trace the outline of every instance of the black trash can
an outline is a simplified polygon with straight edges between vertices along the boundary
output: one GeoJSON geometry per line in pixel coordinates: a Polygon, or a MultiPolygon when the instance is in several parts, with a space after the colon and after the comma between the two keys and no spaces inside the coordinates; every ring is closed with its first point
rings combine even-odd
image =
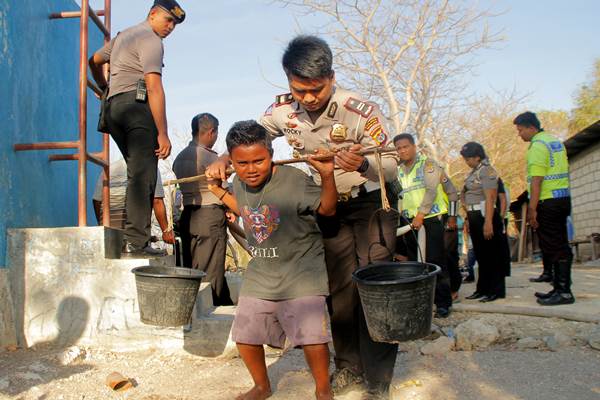
{"type": "Polygon", "coordinates": [[[188,323],[196,300],[202,278],[206,275],[203,271],[187,268],[147,266],[135,267],[132,271],[135,275],[141,321],[146,324],[167,327],[181,326],[188,323]]]}
{"type": "Polygon", "coordinates": [[[432,318],[436,276],[441,271],[440,267],[433,264],[416,262],[382,262],[371,264],[354,272],[353,279],[357,284],[359,294],[369,333],[372,339],[379,342],[397,343],[421,338],[430,334],[432,318]]]}

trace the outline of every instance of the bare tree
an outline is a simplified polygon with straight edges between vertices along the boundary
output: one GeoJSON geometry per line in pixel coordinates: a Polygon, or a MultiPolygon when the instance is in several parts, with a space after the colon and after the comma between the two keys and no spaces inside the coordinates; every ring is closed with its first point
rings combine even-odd
{"type": "Polygon", "coordinates": [[[461,106],[465,85],[465,76],[473,67],[473,56],[478,50],[489,47],[501,38],[498,33],[491,34],[487,27],[487,20],[494,15],[490,10],[480,10],[461,1],[437,0],[368,0],[359,1],[343,0],[275,0],[306,15],[318,14],[325,17],[326,22],[319,33],[326,34],[334,52],[338,80],[342,85],[375,101],[381,105],[391,127],[395,133],[410,131],[414,132],[424,148],[435,156],[445,133],[441,122],[461,106]]]}

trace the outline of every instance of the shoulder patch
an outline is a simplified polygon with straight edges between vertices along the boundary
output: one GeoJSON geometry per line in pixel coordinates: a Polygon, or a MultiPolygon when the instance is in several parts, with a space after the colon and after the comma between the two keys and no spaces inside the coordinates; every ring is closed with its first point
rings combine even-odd
{"type": "Polygon", "coordinates": [[[365,128],[364,126],[365,131],[370,131],[374,126],[379,124],[379,120],[378,117],[371,117],[365,124],[365,128]]]}
{"type": "Polygon", "coordinates": [[[350,97],[344,105],[348,110],[358,114],[365,118],[368,118],[372,112],[374,108],[374,106],[365,102],[363,102],[354,98],[350,97]]]}
{"type": "Polygon", "coordinates": [[[275,104],[274,102],[275,107],[276,107],[287,104],[291,104],[293,101],[293,97],[290,92],[285,94],[277,95],[275,99],[275,104]]]}
{"type": "Polygon", "coordinates": [[[384,131],[381,125],[377,125],[369,134],[369,136],[373,139],[376,144],[380,146],[386,143],[387,139],[387,136],[384,131]]]}

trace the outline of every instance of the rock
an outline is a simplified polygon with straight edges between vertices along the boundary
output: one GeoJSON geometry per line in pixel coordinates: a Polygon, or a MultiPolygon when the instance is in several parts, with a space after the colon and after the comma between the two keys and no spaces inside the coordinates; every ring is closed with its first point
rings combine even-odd
{"type": "Polygon", "coordinates": [[[73,346],[68,348],[62,353],[57,356],[57,359],[60,364],[66,366],[78,362],[85,361],[87,357],[86,350],[77,346],[73,346]]]}
{"type": "Polygon", "coordinates": [[[600,324],[593,329],[588,338],[588,342],[591,347],[597,350],[600,350],[600,324]]]}
{"type": "Polygon", "coordinates": [[[19,373],[15,374],[15,377],[22,380],[37,381],[43,381],[43,378],[38,374],[33,372],[27,371],[28,372],[19,373]]]}
{"type": "Polygon", "coordinates": [[[0,391],[2,391],[8,389],[10,385],[10,380],[9,382],[8,378],[2,378],[4,379],[0,379],[0,391]]]}
{"type": "Polygon", "coordinates": [[[556,351],[563,347],[571,346],[572,342],[572,338],[560,332],[558,332],[553,335],[545,338],[544,337],[544,341],[549,350],[556,351]]]}
{"type": "Polygon", "coordinates": [[[421,353],[424,355],[441,355],[446,354],[451,351],[455,347],[455,343],[454,339],[444,336],[443,336],[427,344],[421,348],[421,353]]]}
{"type": "Polygon", "coordinates": [[[46,372],[49,370],[48,366],[47,366],[40,362],[35,362],[31,364],[28,369],[35,372],[46,372]]]}
{"type": "Polygon", "coordinates": [[[480,350],[486,348],[498,340],[499,336],[499,332],[497,328],[482,321],[475,319],[471,319],[457,326],[454,332],[456,339],[456,348],[459,350],[480,350]]]}
{"type": "Polygon", "coordinates": [[[522,350],[527,349],[538,349],[544,346],[544,342],[542,339],[530,337],[525,337],[527,338],[523,338],[519,339],[516,345],[517,348],[522,350]]]}

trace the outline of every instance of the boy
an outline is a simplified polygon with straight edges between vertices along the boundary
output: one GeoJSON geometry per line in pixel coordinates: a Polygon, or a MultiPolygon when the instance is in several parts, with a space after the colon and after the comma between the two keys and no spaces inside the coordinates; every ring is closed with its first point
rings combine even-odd
{"type": "Polygon", "coordinates": [[[333,160],[320,162],[312,159],[308,161],[321,176],[321,187],[299,169],[287,166],[273,166],[271,141],[266,129],[254,121],[242,121],[234,124],[228,133],[226,143],[236,175],[233,185],[234,195],[217,185],[210,185],[209,189],[243,220],[247,238],[253,255],[244,278],[232,331],[232,336],[255,384],[253,388],[237,397],[244,400],[265,399],[272,394],[265,361],[263,344],[281,348],[287,336],[292,346],[302,346],[316,385],[316,399],[333,399],[328,376],[329,362],[328,342],[332,339],[329,331],[325,299],[329,292],[322,240],[315,218],[316,214],[331,216],[335,214],[337,194],[333,172],[333,160]]]}

